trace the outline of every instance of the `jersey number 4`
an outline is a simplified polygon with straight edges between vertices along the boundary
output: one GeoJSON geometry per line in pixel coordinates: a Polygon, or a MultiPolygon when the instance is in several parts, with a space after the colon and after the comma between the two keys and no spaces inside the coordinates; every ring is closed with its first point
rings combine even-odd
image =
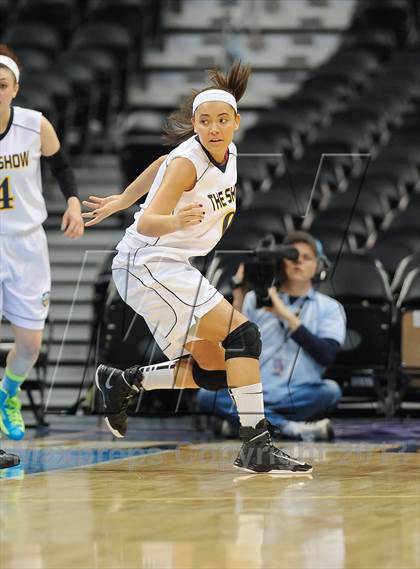
{"type": "Polygon", "coordinates": [[[11,192],[10,186],[9,177],[5,177],[0,185],[0,210],[14,209],[14,198],[11,192]]]}

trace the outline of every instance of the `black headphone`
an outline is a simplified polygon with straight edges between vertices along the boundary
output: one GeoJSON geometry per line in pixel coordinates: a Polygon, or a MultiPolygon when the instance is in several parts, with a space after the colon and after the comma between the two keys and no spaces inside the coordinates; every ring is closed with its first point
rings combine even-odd
{"type": "Polygon", "coordinates": [[[286,235],[285,239],[283,241],[282,245],[292,245],[297,242],[302,242],[307,244],[313,248],[316,252],[317,262],[316,272],[312,280],[315,284],[323,281],[327,278],[331,263],[325,253],[321,242],[310,234],[304,231],[295,231],[286,235]]]}

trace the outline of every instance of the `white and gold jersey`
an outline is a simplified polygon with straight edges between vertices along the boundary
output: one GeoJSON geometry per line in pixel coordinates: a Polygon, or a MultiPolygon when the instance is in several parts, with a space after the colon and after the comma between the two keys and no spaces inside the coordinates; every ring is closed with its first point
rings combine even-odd
{"type": "Polygon", "coordinates": [[[194,256],[204,256],[215,247],[232,221],[236,208],[236,192],[235,185],[237,180],[236,147],[233,143],[229,144],[227,162],[223,165],[217,164],[199,141],[198,136],[193,136],[181,144],[172,151],[161,166],[152,185],[146,200],[134,217],[134,223],[127,229],[124,237],[116,249],[123,251],[135,251],[142,250],[141,258],[165,257],[181,260],[185,260],[194,256]],[[200,224],[159,237],[150,237],[140,234],[137,230],[138,220],[155,196],[161,184],[167,168],[172,161],[180,156],[188,159],[194,164],[197,174],[196,184],[192,190],[184,192],[173,213],[192,203],[202,204],[205,213],[204,220],[200,224]]]}
{"type": "Polygon", "coordinates": [[[20,234],[31,230],[41,225],[47,216],[46,206],[42,193],[41,170],[40,162],[41,150],[41,113],[33,110],[12,106],[10,120],[5,132],[0,135],[0,234],[7,235],[20,234]]]}

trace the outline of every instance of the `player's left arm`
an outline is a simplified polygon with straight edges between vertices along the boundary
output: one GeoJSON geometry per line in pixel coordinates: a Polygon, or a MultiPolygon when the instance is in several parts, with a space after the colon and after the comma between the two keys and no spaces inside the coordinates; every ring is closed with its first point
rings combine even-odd
{"type": "Polygon", "coordinates": [[[68,159],[61,147],[60,142],[53,126],[44,116],[41,120],[41,153],[48,163],[52,173],[56,179],[63,194],[67,202],[67,207],[62,218],[61,229],[64,233],[64,236],[74,239],[82,236],[84,231],[84,225],[81,213],[81,207],[78,195],[76,180],[68,159]]]}

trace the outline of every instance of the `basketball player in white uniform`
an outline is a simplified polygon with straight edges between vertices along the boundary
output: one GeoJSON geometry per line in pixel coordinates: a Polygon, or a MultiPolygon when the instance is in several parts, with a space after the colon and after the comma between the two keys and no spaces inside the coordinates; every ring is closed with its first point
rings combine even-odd
{"type": "MultiPolygon", "coordinates": [[[[146,200],[117,248],[118,253],[113,262],[113,278],[119,293],[126,303],[144,317],[156,341],[171,361],[161,364],[143,367],[138,366],[122,371],[102,365],[97,370],[96,383],[103,396],[107,423],[113,435],[125,436],[128,399],[141,390],[172,388],[201,387],[212,389],[228,386],[241,420],[240,434],[243,444],[234,466],[253,472],[265,472],[302,474],[312,471],[310,466],[288,456],[273,446],[264,412],[258,362],[261,349],[260,333],[257,327],[234,309],[200,272],[189,263],[189,257],[205,255],[216,246],[235,214],[236,148],[232,141],[240,122],[236,103],[244,93],[250,69],[235,63],[227,77],[212,71],[213,87],[191,97],[171,122],[176,127],[168,132],[172,140],[185,139],[161,163],[146,200]]],[[[86,224],[93,225],[110,212],[109,203],[93,197],[87,204],[94,211],[83,216],[94,218],[86,224]]],[[[144,184],[137,183],[138,197],[147,189],[144,184]]],[[[127,191],[134,193],[132,185],[127,191]]]]}
{"type": "Polygon", "coordinates": [[[48,310],[51,284],[49,260],[46,236],[42,224],[48,216],[42,191],[40,157],[45,156],[67,200],[67,208],[61,221],[65,237],[76,238],[83,234],[84,229],[74,176],[63,152],[53,126],[40,112],[11,105],[19,90],[20,66],[16,57],[7,46],[0,44],[0,274],[0,319],[3,315],[11,324],[14,337],[14,345],[7,357],[7,366],[0,387],[0,428],[10,439],[19,440],[24,436],[25,428],[20,410],[19,389],[38,357],[41,344],[44,325],[48,310]]]}

